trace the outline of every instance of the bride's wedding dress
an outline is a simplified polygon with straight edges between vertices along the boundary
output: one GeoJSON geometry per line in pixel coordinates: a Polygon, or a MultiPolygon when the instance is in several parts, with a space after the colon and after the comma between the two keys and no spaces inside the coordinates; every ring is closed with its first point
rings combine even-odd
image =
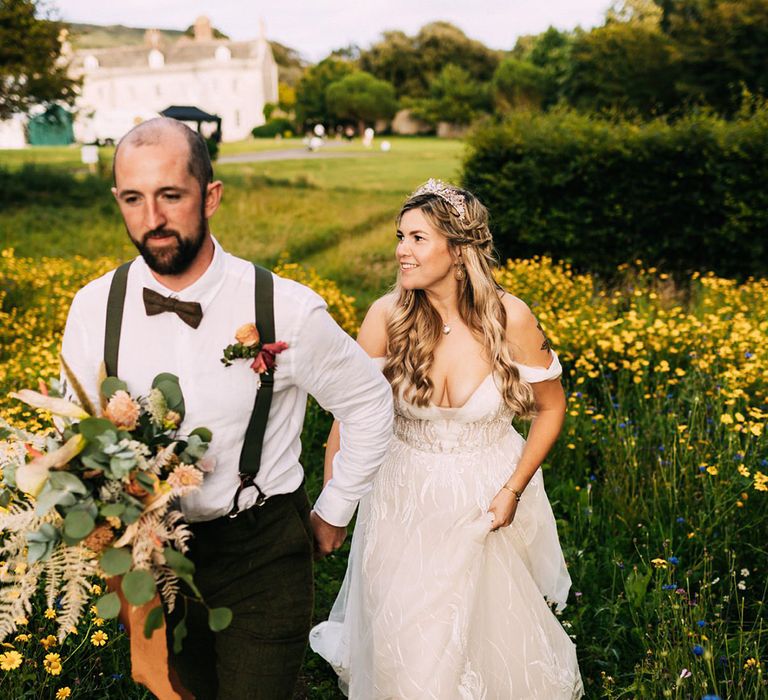
{"type": "MultiPolygon", "coordinates": [[[[562,608],[571,586],[539,469],[524,492],[511,526],[490,532],[491,517],[486,508],[513,471],[525,442],[511,424],[512,416],[490,374],[462,407],[417,406],[397,399],[394,439],[369,495],[361,502],[345,579],[328,621],[313,628],[309,644],[332,665],[339,676],[342,689],[354,700],[455,700],[572,699],[583,695],[574,645],[543,597],[562,608]]],[[[518,366],[523,380],[534,382],[555,378],[562,372],[556,354],[548,369],[518,366]]]]}

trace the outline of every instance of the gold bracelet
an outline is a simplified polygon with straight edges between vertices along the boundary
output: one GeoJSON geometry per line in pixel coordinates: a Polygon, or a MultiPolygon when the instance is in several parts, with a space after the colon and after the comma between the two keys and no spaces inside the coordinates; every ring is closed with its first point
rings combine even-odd
{"type": "Polygon", "coordinates": [[[511,492],[515,495],[517,503],[521,500],[522,492],[519,491],[511,487],[505,483],[502,487],[502,488],[507,490],[511,492]]]}

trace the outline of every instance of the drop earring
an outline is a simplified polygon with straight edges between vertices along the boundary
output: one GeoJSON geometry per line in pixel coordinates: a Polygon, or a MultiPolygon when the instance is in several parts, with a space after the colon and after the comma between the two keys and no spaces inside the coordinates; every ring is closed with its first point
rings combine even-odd
{"type": "Polygon", "coordinates": [[[456,280],[460,281],[465,278],[465,272],[463,264],[459,262],[454,266],[456,267],[454,275],[456,280]]]}

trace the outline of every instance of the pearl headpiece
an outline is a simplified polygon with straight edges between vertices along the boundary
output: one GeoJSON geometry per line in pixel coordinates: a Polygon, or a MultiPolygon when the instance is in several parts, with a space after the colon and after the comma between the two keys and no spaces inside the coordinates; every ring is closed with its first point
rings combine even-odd
{"type": "Polygon", "coordinates": [[[465,197],[453,186],[431,177],[427,182],[419,187],[411,196],[430,194],[434,195],[442,199],[452,207],[460,220],[464,221],[466,211],[465,208],[465,197]]]}

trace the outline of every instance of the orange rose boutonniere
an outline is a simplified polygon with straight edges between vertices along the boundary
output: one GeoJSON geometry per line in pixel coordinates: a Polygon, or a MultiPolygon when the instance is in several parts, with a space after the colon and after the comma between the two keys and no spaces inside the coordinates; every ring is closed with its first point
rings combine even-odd
{"type": "Polygon", "coordinates": [[[227,367],[233,364],[234,360],[241,359],[250,359],[252,370],[258,374],[272,371],[276,366],[276,356],[289,347],[285,342],[279,341],[272,343],[262,344],[258,330],[254,323],[248,323],[239,327],[235,333],[236,343],[228,345],[223,352],[222,363],[227,367]]]}

